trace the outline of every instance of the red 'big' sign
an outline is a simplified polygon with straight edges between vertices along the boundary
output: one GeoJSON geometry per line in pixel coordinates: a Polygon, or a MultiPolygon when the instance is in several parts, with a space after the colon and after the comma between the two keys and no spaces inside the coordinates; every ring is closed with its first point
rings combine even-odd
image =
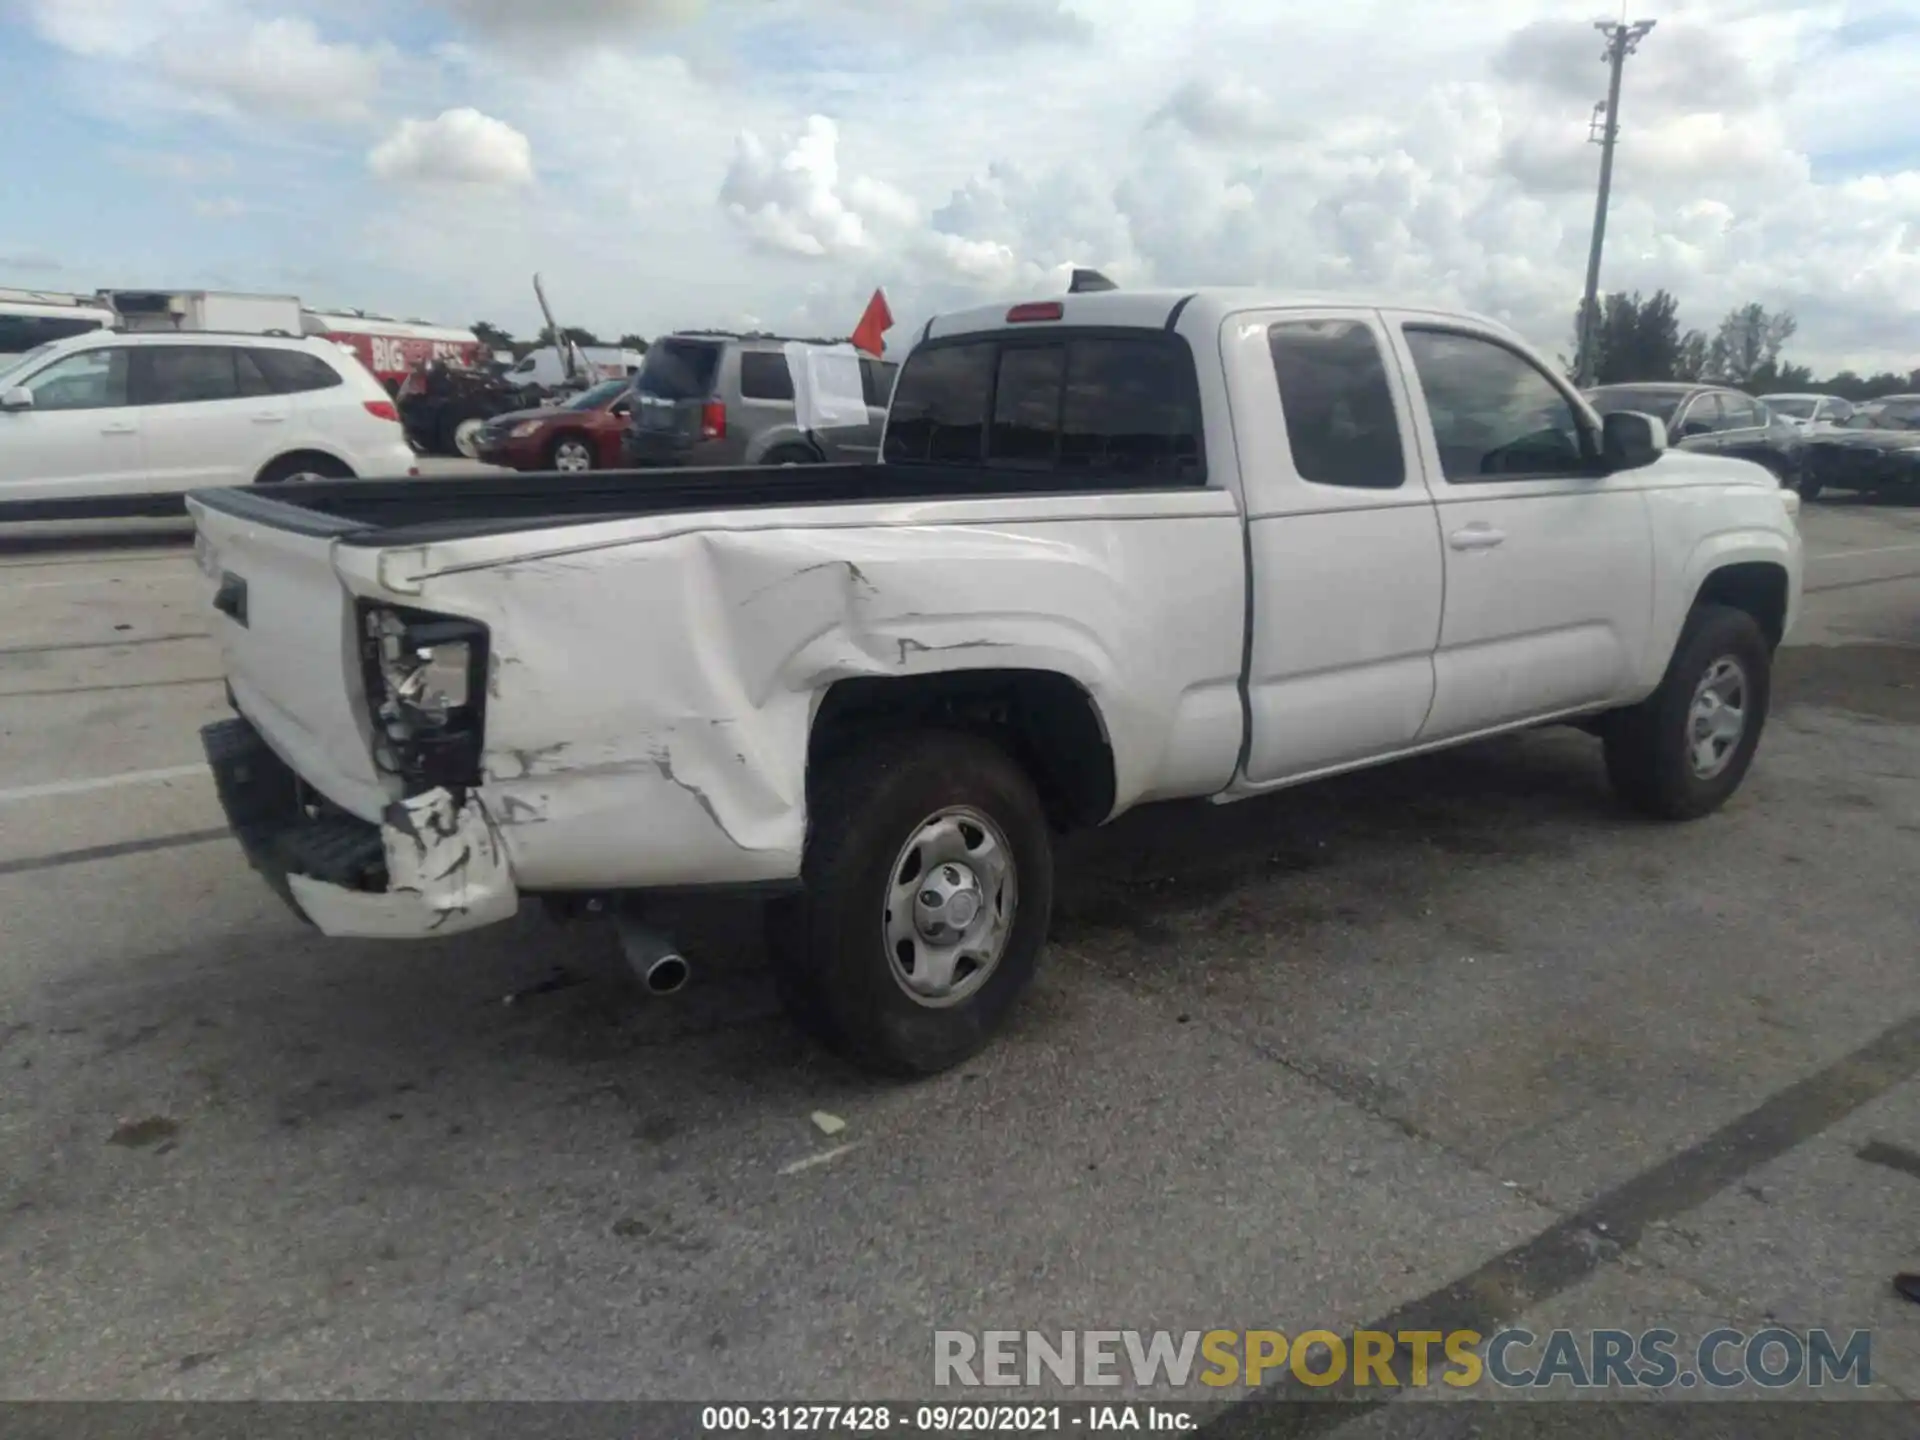
{"type": "Polygon", "coordinates": [[[477,344],[338,332],[331,332],[326,338],[352,348],[361,361],[381,379],[402,379],[417,365],[436,359],[463,365],[474,363],[477,344]]]}

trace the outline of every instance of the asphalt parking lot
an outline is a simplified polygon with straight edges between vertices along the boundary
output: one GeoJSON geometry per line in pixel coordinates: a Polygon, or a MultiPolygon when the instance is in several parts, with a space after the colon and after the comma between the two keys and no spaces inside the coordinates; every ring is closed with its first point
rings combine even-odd
{"type": "Polygon", "coordinates": [[[868,1080],[801,1041],[761,972],[755,917],[739,908],[686,914],[695,980],[669,1001],[645,996],[606,931],[529,923],[425,945],[333,943],[303,928],[242,863],[199,766],[196,729],[224,712],[199,579],[179,542],[0,552],[0,1256],[0,1398],[910,1398],[928,1393],[934,1329],[1349,1327],[1433,1315],[1452,1325],[1871,1328],[1877,1391],[1920,1400],[1920,1313],[1891,1295],[1888,1273],[1920,1265],[1920,1179],[1886,1157],[1920,1150],[1920,577],[1920,511],[1832,502],[1805,516],[1815,592],[1778,673],[1774,716],[1751,781],[1724,813],[1689,827],[1650,827],[1613,806],[1590,738],[1543,731],[1235,807],[1155,809],[1071,845],[1049,959],[1010,1036],[961,1071],[911,1087],[868,1080]],[[819,1110],[847,1122],[830,1138],[808,1119],[819,1110]]]}

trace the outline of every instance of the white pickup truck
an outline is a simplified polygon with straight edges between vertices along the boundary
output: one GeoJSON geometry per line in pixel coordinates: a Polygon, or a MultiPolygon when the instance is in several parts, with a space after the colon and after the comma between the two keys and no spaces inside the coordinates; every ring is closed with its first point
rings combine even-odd
{"type": "Polygon", "coordinates": [[[935,1072],[982,1046],[1031,979],[1049,927],[1052,835],[1176,796],[1228,801],[1541,722],[1577,722],[1600,735],[1616,790],[1642,812],[1682,820],[1713,811],[1743,780],[1767,717],[1770,661],[1800,605],[1797,499],[1757,464],[1667,450],[1659,421],[1626,412],[1601,419],[1552,368],[1500,325],[1459,314],[1230,292],[1104,292],[950,314],[930,322],[899,374],[879,465],[491,477],[434,484],[357,481],[196,493],[190,500],[236,714],[203,737],[232,825],[254,865],[323,933],[366,937],[441,936],[507,919],[533,896],[631,911],[653,893],[699,887],[769,891],[768,940],[783,992],[801,1021],[859,1062],[896,1073],[935,1072]]]}

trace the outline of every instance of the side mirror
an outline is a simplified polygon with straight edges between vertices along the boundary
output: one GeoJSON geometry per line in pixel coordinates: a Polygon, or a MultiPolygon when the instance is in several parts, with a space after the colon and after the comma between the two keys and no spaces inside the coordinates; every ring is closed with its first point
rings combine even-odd
{"type": "Polygon", "coordinates": [[[0,392],[0,412],[16,412],[34,409],[34,393],[23,386],[15,386],[0,392]]]}
{"type": "Polygon", "coordinates": [[[628,400],[622,399],[615,402],[611,409],[611,413],[617,417],[629,417],[632,412],[632,403],[628,400]]]}
{"type": "Polygon", "coordinates": [[[1655,417],[1637,412],[1620,411],[1606,415],[1603,420],[1602,455],[1609,472],[1640,468],[1653,463],[1668,446],[1668,438],[1664,422],[1655,417]]]}

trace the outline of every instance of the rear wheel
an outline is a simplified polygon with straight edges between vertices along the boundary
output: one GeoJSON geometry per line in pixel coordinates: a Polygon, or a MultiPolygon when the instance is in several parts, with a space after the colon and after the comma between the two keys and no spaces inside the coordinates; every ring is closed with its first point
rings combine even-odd
{"type": "Polygon", "coordinates": [[[869,1068],[893,1075],[932,1075],[962,1062],[991,1040],[1033,978],[1045,940],[1053,895],[1051,841],[1042,808],[1029,778],[1003,750],[977,737],[943,730],[889,736],[838,762],[825,762],[813,785],[803,895],[768,906],[768,947],[782,995],[797,1020],[834,1050],[869,1068]]]}
{"type": "Polygon", "coordinates": [[[555,471],[575,473],[593,470],[597,465],[597,457],[594,448],[584,437],[577,435],[562,435],[550,445],[548,457],[549,467],[555,471]]]}
{"type": "Polygon", "coordinates": [[[329,456],[314,454],[298,454],[280,457],[265,467],[254,480],[257,486],[326,479],[353,479],[353,471],[349,466],[329,456]]]}
{"type": "Polygon", "coordinates": [[[762,463],[769,466],[788,466],[813,464],[818,462],[818,456],[808,447],[796,445],[778,446],[764,457],[762,463]]]}
{"type": "Polygon", "coordinates": [[[1632,807],[1659,819],[1691,820],[1716,811],[1740,786],[1756,752],[1770,703],[1771,647],[1753,616],[1725,605],[1698,605],[1689,617],[1660,688],[1642,704],[1614,715],[1606,729],[1605,750],[1608,772],[1617,792],[1632,807]]]}

